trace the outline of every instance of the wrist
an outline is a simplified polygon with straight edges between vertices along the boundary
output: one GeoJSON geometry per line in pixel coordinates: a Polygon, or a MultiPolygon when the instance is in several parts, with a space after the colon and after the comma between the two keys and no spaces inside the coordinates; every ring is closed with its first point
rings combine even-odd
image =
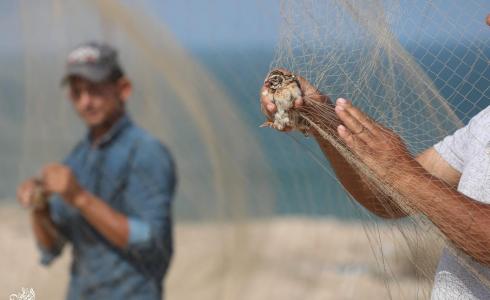
{"type": "Polygon", "coordinates": [[[84,189],[79,185],[77,184],[75,184],[64,192],[59,194],[61,195],[60,196],[66,201],[71,204],[72,204],[79,195],[82,194],[84,189]]]}
{"type": "Polygon", "coordinates": [[[421,170],[414,168],[408,168],[402,171],[398,168],[397,175],[391,177],[396,178],[392,183],[393,187],[402,194],[406,196],[415,196],[419,192],[426,189],[426,186],[431,184],[432,180],[431,176],[427,173],[421,170]]]}
{"type": "Polygon", "coordinates": [[[82,189],[79,190],[79,191],[72,196],[71,202],[73,206],[79,210],[83,210],[88,204],[90,201],[90,194],[86,191],[82,189]]]}

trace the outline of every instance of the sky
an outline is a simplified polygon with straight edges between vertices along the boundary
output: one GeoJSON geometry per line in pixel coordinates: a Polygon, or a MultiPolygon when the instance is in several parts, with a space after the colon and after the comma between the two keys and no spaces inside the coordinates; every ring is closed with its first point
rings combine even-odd
{"type": "Polygon", "coordinates": [[[11,52],[15,51],[17,48],[18,42],[22,35],[20,19],[19,17],[18,2],[13,0],[8,0],[6,1],[2,0],[0,3],[0,53],[11,52]]]}
{"type": "Polygon", "coordinates": [[[280,14],[280,5],[279,0],[211,0],[207,1],[189,0],[167,0],[159,1],[145,1],[146,8],[156,17],[164,22],[185,46],[196,47],[212,47],[218,45],[224,47],[255,47],[272,46],[276,44],[279,30],[280,14]]]}
{"type": "MultiPolygon", "coordinates": [[[[281,0],[146,0],[145,5],[152,14],[165,23],[185,46],[198,47],[212,47],[216,45],[242,47],[266,47],[276,45],[280,29],[281,14],[280,10],[281,0]]],[[[450,1],[446,0],[401,0],[399,8],[407,19],[394,21],[395,31],[402,40],[408,40],[420,37],[421,32],[413,29],[419,26],[427,39],[436,38],[440,40],[445,40],[452,36],[456,38],[454,31],[464,32],[466,38],[475,39],[490,39],[490,32],[484,22],[486,14],[490,12],[490,0],[482,0],[450,1]],[[441,23],[448,24],[441,29],[441,23]],[[434,9],[430,6],[439,7],[434,9]]],[[[315,2],[324,0],[307,0],[306,2],[315,2]]]]}
{"type": "MultiPolygon", "coordinates": [[[[271,48],[277,44],[280,29],[281,15],[281,0],[123,0],[119,0],[129,4],[143,7],[148,14],[167,25],[184,47],[195,48],[235,47],[244,48],[271,48]]],[[[400,9],[404,12],[406,19],[395,21],[395,32],[403,39],[412,39],[423,30],[426,37],[442,40],[446,39],[450,36],[455,39],[459,38],[453,31],[464,32],[465,38],[484,40],[490,40],[490,32],[484,23],[484,18],[490,11],[490,0],[467,0],[463,1],[433,0],[400,0],[400,9]],[[443,11],[431,9],[431,3],[438,7],[442,7],[443,11]],[[440,26],[441,22],[450,26],[440,26]],[[415,26],[419,30],[412,30],[415,26]]],[[[22,25],[19,7],[29,5],[29,1],[9,0],[1,0],[0,5],[0,53],[16,51],[22,37],[22,25]]],[[[44,2],[48,5],[61,0],[53,0],[44,2]]],[[[302,0],[315,2],[320,0],[302,0]]]]}

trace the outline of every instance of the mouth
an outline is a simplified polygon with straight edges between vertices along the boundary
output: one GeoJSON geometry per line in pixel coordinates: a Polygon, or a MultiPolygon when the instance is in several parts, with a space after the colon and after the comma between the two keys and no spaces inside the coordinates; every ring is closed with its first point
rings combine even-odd
{"type": "Polygon", "coordinates": [[[97,117],[98,115],[97,111],[84,111],[82,114],[83,117],[88,119],[92,119],[97,117]]]}

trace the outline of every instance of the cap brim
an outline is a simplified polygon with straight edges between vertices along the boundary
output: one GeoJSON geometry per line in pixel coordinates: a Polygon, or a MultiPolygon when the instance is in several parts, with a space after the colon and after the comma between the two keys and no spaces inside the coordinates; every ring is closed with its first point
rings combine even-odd
{"type": "Polygon", "coordinates": [[[78,65],[72,65],[68,66],[65,74],[61,81],[61,85],[66,85],[70,78],[76,77],[80,77],[84,79],[88,80],[92,82],[98,83],[106,81],[109,78],[112,71],[110,68],[102,68],[96,65],[84,64],[80,64],[78,65]]]}

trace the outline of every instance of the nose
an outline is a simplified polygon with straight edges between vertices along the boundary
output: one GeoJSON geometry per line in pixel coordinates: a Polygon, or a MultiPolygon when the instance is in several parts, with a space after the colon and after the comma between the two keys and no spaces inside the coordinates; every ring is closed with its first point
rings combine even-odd
{"type": "Polygon", "coordinates": [[[78,102],[78,106],[83,109],[89,107],[92,101],[92,97],[88,91],[86,90],[81,91],[81,92],[77,102],[78,102]]]}

